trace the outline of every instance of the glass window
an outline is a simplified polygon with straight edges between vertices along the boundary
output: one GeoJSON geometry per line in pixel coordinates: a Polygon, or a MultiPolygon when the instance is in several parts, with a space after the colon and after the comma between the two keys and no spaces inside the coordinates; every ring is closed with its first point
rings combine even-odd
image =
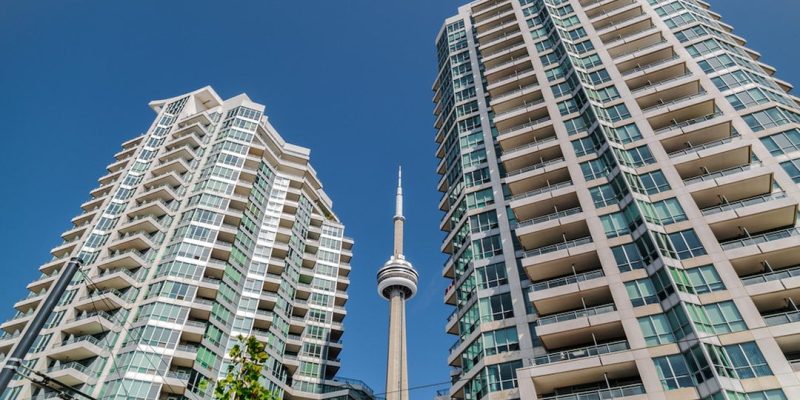
{"type": "Polygon", "coordinates": [[[625,286],[627,290],[630,300],[634,307],[650,304],[657,303],[659,299],[656,293],[656,289],[649,277],[632,281],[625,282],[625,286]]]}
{"type": "Polygon", "coordinates": [[[697,305],[690,303],[686,303],[687,309],[698,330],[710,334],[719,334],[728,333],[746,330],[747,327],[733,301],[722,302],[703,305],[697,305]]]}
{"type": "Polygon", "coordinates": [[[734,379],[746,379],[756,377],[772,375],[772,372],[759,348],[755,342],[742,343],[724,346],[705,345],[709,353],[712,363],[719,374],[734,379]]]}
{"type": "Polygon", "coordinates": [[[694,387],[694,382],[682,354],[669,355],[671,356],[658,357],[653,359],[656,369],[664,390],[672,390],[684,387],[694,387]]]}
{"type": "Polygon", "coordinates": [[[670,343],[674,343],[676,340],[673,330],[668,318],[665,314],[657,314],[639,318],[638,321],[647,345],[650,346],[655,346],[670,343]]]}

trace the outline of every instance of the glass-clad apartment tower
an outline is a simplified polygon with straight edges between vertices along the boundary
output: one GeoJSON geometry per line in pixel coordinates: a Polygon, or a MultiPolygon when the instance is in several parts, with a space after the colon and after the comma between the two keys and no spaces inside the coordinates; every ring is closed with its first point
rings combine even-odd
{"type": "MultiPolygon", "coordinates": [[[[268,364],[262,380],[285,399],[371,399],[371,391],[362,383],[337,378],[353,241],[347,237],[309,161],[310,150],[285,142],[264,116],[264,108],[243,94],[224,101],[208,87],[172,99],[150,102],[157,118],[145,133],[124,143],[87,201],[62,236],[64,242],[52,250],[53,259],[40,266],[41,276],[28,285],[29,295],[15,304],[17,314],[1,325],[0,353],[8,354],[69,258],[76,255],[84,262],[23,364],[100,399],[210,399],[213,383],[227,371],[227,354],[240,336],[253,336],[267,344],[268,364]]],[[[57,394],[18,378],[4,394],[4,399],[56,399],[57,394]]]]}
{"type": "Polygon", "coordinates": [[[791,85],[775,77],[775,72],[702,0],[480,0],[458,8],[458,14],[446,20],[435,42],[439,68],[433,87],[439,182],[445,239],[441,249],[450,256],[441,273],[452,281],[443,298],[455,308],[445,327],[455,340],[448,354],[453,386],[440,397],[466,400],[489,399],[787,399],[800,398],[800,250],[800,228],[797,221],[800,173],[800,100],[789,93],[791,85]]]}

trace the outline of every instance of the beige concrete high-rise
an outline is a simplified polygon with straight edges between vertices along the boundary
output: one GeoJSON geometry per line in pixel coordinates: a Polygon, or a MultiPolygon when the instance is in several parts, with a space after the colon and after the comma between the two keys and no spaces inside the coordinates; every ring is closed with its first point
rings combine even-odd
{"type": "Polygon", "coordinates": [[[396,199],[396,211],[393,218],[394,244],[393,254],[390,258],[378,272],[377,277],[379,294],[390,302],[389,327],[387,359],[386,400],[405,400],[409,399],[408,388],[408,377],[406,339],[406,301],[414,297],[417,290],[418,274],[403,253],[403,226],[405,219],[403,214],[402,173],[399,169],[396,199]]]}
{"type": "MultiPolygon", "coordinates": [[[[41,276],[28,285],[29,295],[14,305],[18,314],[1,324],[0,355],[10,352],[70,256],[79,256],[84,263],[24,361],[24,365],[100,399],[150,399],[175,400],[211,398],[212,383],[227,373],[228,355],[238,336],[253,336],[265,343],[269,359],[262,378],[282,399],[372,399],[371,391],[363,383],[338,377],[353,241],[344,235],[344,229],[310,162],[310,150],[285,142],[264,115],[264,107],[242,94],[224,101],[210,86],[177,97],[149,103],[157,117],[144,134],[125,142],[89,197],[47,262],[40,267],[41,276]]],[[[10,387],[2,399],[56,399],[59,394],[18,378],[10,387]]]]}
{"type": "MultiPolygon", "coordinates": [[[[797,216],[800,199],[800,100],[789,92],[791,88],[702,0],[478,0],[460,7],[456,15],[447,19],[436,40],[439,70],[433,87],[439,182],[445,239],[441,249],[449,255],[442,274],[453,281],[443,299],[456,307],[445,328],[457,337],[449,353],[453,386],[440,397],[456,399],[800,399],[800,229],[797,216]]],[[[796,40],[775,37],[787,51],[798,51],[796,40]]],[[[777,4],[752,2],[752,13],[777,4]]]]}

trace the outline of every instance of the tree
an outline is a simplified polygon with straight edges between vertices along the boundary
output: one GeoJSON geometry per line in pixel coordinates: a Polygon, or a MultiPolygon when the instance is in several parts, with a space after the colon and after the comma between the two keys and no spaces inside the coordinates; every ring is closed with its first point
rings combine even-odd
{"type": "Polygon", "coordinates": [[[229,354],[231,361],[227,368],[226,377],[217,382],[214,392],[214,398],[220,400],[277,400],[276,396],[261,384],[260,379],[264,366],[268,358],[264,345],[252,336],[246,338],[239,336],[239,343],[232,347],[229,354]]]}

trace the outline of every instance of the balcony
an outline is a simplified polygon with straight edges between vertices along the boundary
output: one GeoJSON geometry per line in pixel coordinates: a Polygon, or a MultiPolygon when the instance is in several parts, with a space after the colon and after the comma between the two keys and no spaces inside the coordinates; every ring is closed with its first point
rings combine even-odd
{"type": "Polygon", "coordinates": [[[90,371],[88,366],[77,362],[71,362],[62,364],[57,361],[54,365],[50,366],[47,370],[49,377],[67,386],[74,386],[84,384],[96,384],[95,373],[90,371]]]}
{"type": "Polygon", "coordinates": [[[762,166],[760,162],[753,162],[753,163],[738,165],[721,170],[708,170],[708,172],[697,175],[684,179],[684,184],[688,186],[696,183],[713,181],[717,179],[753,170],[762,166]]]}
{"type": "MultiPolygon", "coordinates": [[[[639,377],[636,361],[631,352],[624,349],[628,345],[624,341],[609,344],[610,349],[597,349],[586,348],[585,351],[598,351],[599,355],[587,357],[579,357],[568,362],[547,363],[537,364],[536,360],[544,361],[544,357],[534,360],[534,366],[517,370],[517,376],[519,380],[527,379],[532,381],[538,399],[561,400],[594,400],[618,398],[627,398],[646,399],[644,388],[639,377]],[[615,351],[601,353],[606,350],[615,351]]],[[[697,398],[695,390],[691,388],[694,397],[684,393],[669,392],[677,398],[697,398]]]]}
{"type": "Polygon", "coordinates": [[[534,365],[543,365],[598,356],[629,350],[630,348],[627,340],[619,340],[607,343],[568,349],[559,350],[555,350],[544,355],[540,356],[534,358],[534,365]]]}
{"type": "Polygon", "coordinates": [[[101,311],[96,312],[83,312],[78,314],[72,319],[65,321],[61,326],[61,331],[74,336],[80,336],[95,335],[116,329],[118,325],[114,315],[101,311]]]}
{"type": "MultiPolygon", "coordinates": [[[[534,170],[533,166],[540,165],[553,160],[563,159],[563,155],[558,141],[556,136],[550,136],[539,139],[534,137],[534,141],[518,147],[512,148],[502,154],[500,160],[507,171],[523,171],[529,168],[534,170]]],[[[514,175],[511,172],[506,175],[514,175]]]]}
{"type": "Polygon", "coordinates": [[[502,90],[498,89],[493,92],[495,93],[490,92],[491,96],[490,105],[494,107],[497,106],[508,107],[508,105],[503,103],[514,101],[513,106],[518,106],[520,99],[525,99],[532,100],[532,97],[541,97],[541,87],[538,83],[535,76],[524,78],[515,86],[510,86],[502,87],[502,90]]]}
{"type": "Polygon", "coordinates": [[[508,129],[505,133],[501,133],[496,139],[505,153],[508,153],[540,145],[545,141],[556,140],[555,131],[552,123],[549,123],[549,117],[544,117],[539,119],[514,126],[508,129]]]}
{"type": "Polygon", "coordinates": [[[741,237],[743,232],[748,232],[753,235],[757,235],[762,232],[771,232],[795,225],[798,208],[796,200],[784,197],[764,196],[739,201],[736,208],[714,214],[707,218],[710,227],[718,241],[724,242],[741,237]]]}
{"type": "Polygon", "coordinates": [[[534,281],[541,281],[570,274],[573,270],[573,265],[580,266],[593,266],[600,265],[596,251],[596,247],[589,236],[581,238],[546,246],[526,252],[522,261],[522,265],[529,277],[534,281]]]}
{"type": "Polygon", "coordinates": [[[79,360],[83,360],[88,358],[107,355],[105,348],[112,343],[105,343],[104,340],[93,336],[85,335],[87,336],[72,336],[68,337],[60,343],[56,343],[52,349],[47,352],[47,357],[56,360],[62,361],[79,360]]]}
{"type": "Polygon", "coordinates": [[[662,36],[660,31],[656,30],[649,30],[644,29],[626,36],[622,39],[609,44],[614,47],[607,46],[609,55],[614,59],[622,58],[633,54],[635,59],[640,59],[647,54],[649,50],[655,50],[658,45],[667,43],[662,36]]]}
{"type": "Polygon", "coordinates": [[[592,24],[597,32],[602,35],[609,33],[605,31],[615,31],[629,24],[631,21],[641,17],[646,17],[646,15],[641,7],[633,3],[631,4],[627,4],[610,11],[604,14],[599,14],[592,20],[592,24]]]}
{"type": "MultiPolygon", "coordinates": [[[[662,86],[661,90],[666,90],[666,84],[679,81],[692,75],[684,64],[668,64],[671,59],[670,55],[672,50],[668,49],[669,50],[662,53],[657,53],[649,59],[636,61],[631,63],[631,70],[622,73],[624,75],[634,69],[641,68],[640,65],[647,65],[648,68],[626,79],[626,83],[633,94],[638,97],[651,89],[662,86]],[[648,66],[657,63],[658,67],[650,67],[648,66]]],[[[676,84],[673,86],[680,86],[676,84]]]]}
{"type": "Polygon", "coordinates": [[[484,57],[497,53],[502,49],[505,49],[518,44],[521,43],[522,35],[521,31],[517,30],[511,30],[513,31],[500,33],[500,32],[482,37],[478,44],[478,49],[484,57]]]}
{"type": "Polygon", "coordinates": [[[524,170],[514,171],[504,179],[510,190],[512,195],[515,196],[526,193],[531,194],[535,191],[546,188],[568,181],[570,177],[569,172],[562,158],[557,158],[552,160],[531,166],[524,170]]]}
{"type": "Polygon", "coordinates": [[[580,308],[585,304],[594,304],[613,303],[609,286],[601,269],[591,271],[538,283],[539,287],[546,285],[558,285],[540,290],[534,289],[529,295],[529,299],[541,314],[555,314],[580,308]]]}
{"type": "MultiPolygon", "coordinates": [[[[568,215],[563,215],[556,217],[554,214],[565,212],[575,212],[576,209],[580,209],[580,203],[578,199],[577,194],[574,190],[552,190],[554,191],[543,192],[547,194],[525,198],[513,199],[511,206],[514,214],[518,222],[518,226],[541,223],[550,220],[564,217],[568,215]],[[526,199],[533,199],[536,201],[529,201],[526,199]]],[[[570,188],[571,184],[564,187],[570,188]]]]}
{"type": "MultiPolygon", "coordinates": [[[[552,219],[539,221],[539,223],[531,223],[516,226],[516,234],[520,243],[524,249],[532,249],[526,252],[526,256],[536,255],[550,252],[542,249],[552,246],[558,246],[576,239],[591,236],[585,218],[582,212],[572,212],[568,214],[559,216],[555,214],[552,219]]],[[[553,249],[552,251],[556,251],[559,249],[553,249]]]]}
{"type": "Polygon", "coordinates": [[[487,81],[487,90],[493,95],[525,86],[537,82],[535,72],[532,66],[528,63],[513,69],[506,69],[486,77],[487,81]]]}
{"type": "MultiPolygon", "coordinates": [[[[730,178],[719,179],[715,182],[705,185],[701,188],[696,188],[690,193],[699,208],[704,209],[717,206],[727,203],[734,203],[738,201],[772,193],[773,180],[771,171],[758,168],[744,171],[738,171],[740,175],[730,178]]],[[[735,169],[732,173],[736,174],[735,169]]]]}
{"type": "Polygon", "coordinates": [[[141,203],[148,202],[152,200],[159,200],[168,203],[178,198],[178,189],[168,184],[162,184],[164,185],[145,187],[144,191],[136,197],[136,201],[141,203]]]}
{"type": "Polygon", "coordinates": [[[112,241],[108,247],[110,251],[115,252],[119,251],[122,252],[129,250],[136,250],[140,252],[147,250],[155,246],[154,237],[155,236],[145,231],[135,231],[126,233],[120,235],[116,240],[112,241]]]}
{"type": "Polygon", "coordinates": [[[98,269],[113,269],[122,268],[130,270],[138,268],[147,264],[150,253],[148,252],[143,252],[133,249],[122,251],[113,251],[109,253],[108,257],[100,259],[97,263],[98,269]]]}
{"type": "Polygon", "coordinates": [[[741,277],[742,283],[747,286],[776,281],[800,276],[800,265],[796,265],[789,267],[776,270],[772,269],[768,272],[754,274],[741,277]]]}
{"type": "Polygon", "coordinates": [[[494,15],[490,18],[485,19],[481,24],[474,27],[477,38],[480,40],[481,37],[498,33],[502,34],[515,29],[519,30],[519,23],[514,15],[513,10],[509,10],[499,15],[494,15]]]}
{"type": "Polygon", "coordinates": [[[648,117],[648,121],[655,133],[658,134],[673,129],[682,128],[711,119],[719,114],[713,99],[708,99],[688,105],[685,103],[700,97],[700,93],[694,95],[676,99],[677,102],[670,104],[666,104],[659,108],[659,113],[648,117]]]}
{"type": "Polygon", "coordinates": [[[637,18],[637,21],[630,24],[626,24],[624,27],[606,33],[600,36],[600,40],[605,44],[607,48],[610,48],[636,36],[640,36],[644,33],[655,29],[655,26],[649,18],[637,18]]]}
{"type": "MultiPolygon", "coordinates": [[[[796,227],[791,227],[770,232],[753,235],[744,238],[731,240],[721,243],[722,250],[729,250],[758,245],[775,241],[780,241],[786,239],[791,239],[796,242],[798,237],[800,237],[800,228],[796,227]]],[[[800,245],[800,242],[795,243],[800,245]]]]}
{"type": "Polygon", "coordinates": [[[111,312],[126,307],[131,299],[131,295],[135,295],[139,291],[133,290],[134,291],[126,290],[124,293],[115,289],[105,289],[103,290],[93,290],[78,299],[75,303],[75,309],[79,311],[88,312],[94,310],[99,310],[107,312],[111,312]]]}

